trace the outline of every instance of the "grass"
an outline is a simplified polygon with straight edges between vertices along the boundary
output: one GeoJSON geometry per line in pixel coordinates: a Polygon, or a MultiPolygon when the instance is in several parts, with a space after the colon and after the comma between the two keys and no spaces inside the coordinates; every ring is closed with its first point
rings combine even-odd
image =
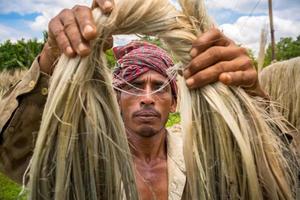
{"type": "Polygon", "coordinates": [[[19,197],[19,194],[21,190],[21,186],[17,184],[11,180],[7,178],[7,177],[0,173],[0,200],[23,200],[27,199],[23,196],[21,197],[19,197]]]}

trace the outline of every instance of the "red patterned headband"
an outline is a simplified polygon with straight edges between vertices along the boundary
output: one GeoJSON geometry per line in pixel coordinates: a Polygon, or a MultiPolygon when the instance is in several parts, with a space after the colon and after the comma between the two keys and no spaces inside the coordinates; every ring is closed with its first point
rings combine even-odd
{"type": "Polygon", "coordinates": [[[128,83],[132,82],[132,81],[150,70],[156,71],[166,77],[170,80],[170,84],[172,91],[173,96],[177,99],[177,89],[176,80],[169,77],[166,70],[174,65],[172,61],[167,52],[160,48],[154,45],[147,42],[141,41],[134,41],[124,46],[114,47],[113,50],[116,60],[117,58],[118,67],[114,70],[113,75],[113,82],[114,86],[118,87],[122,87],[128,83]]]}

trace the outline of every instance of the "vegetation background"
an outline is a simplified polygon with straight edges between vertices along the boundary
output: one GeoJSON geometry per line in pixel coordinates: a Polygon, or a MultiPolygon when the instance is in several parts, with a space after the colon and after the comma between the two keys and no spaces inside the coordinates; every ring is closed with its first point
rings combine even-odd
{"type": "MultiPolygon", "coordinates": [[[[45,32],[43,41],[39,41],[35,39],[31,40],[20,40],[16,42],[12,42],[8,40],[0,44],[0,71],[13,71],[17,69],[25,69],[30,67],[32,62],[41,51],[47,37],[47,33],[45,32]]],[[[276,44],[276,53],[277,61],[281,61],[289,59],[295,57],[300,56],[300,34],[295,40],[289,37],[283,38],[276,44]]],[[[21,190],[21,186],[8,179],[8,178],[1,174],[0,175],[0,200],[6,200],[25,199],[25,197],[20,197],[18,196],[21,190]]],[[[174,113],[169,116],[169,120],[166,126],[171,126],[180,122],[180,117],[179,113],[174,113]]],[[[266,51],[266,54],[264,62],[264,66],[268,66],[271,62],[271,47],[269,46],[266,51]]],[[[108,50],[106,53],[108,62],[110,66],[114,66],[115,62],[113,55],[112,50],[108,50]]],[[[161,46],[160,41],[154,38],[147,37],[143,37],[143,39],[161,46]]],[[[251,50],[248,51],[255,64],[257,63],[254,56],[251,50]]]]}

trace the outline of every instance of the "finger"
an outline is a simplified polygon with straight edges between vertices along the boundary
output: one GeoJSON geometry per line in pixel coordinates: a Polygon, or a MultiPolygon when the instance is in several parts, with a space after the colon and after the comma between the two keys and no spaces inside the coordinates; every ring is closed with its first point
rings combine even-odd
{"type": "Polygon", "coordinates": [[[78,25],[79,25],[80,31],[83,37],[88,41],[96,38],[97,34],[96,27],[92,14],[90,7],[77,5],[76,6],[72,8],[74,14],[78,25]]]}
{"type": "Polygon", "coordinates": [[[257,73],[255,69],[250,69],[252,70],[243,71],[229,72],[223,73],[219,76],[219,80],[223,83],[227,85],[239,86],[247,88],[253,87],[256,84],[257,80],[257,73]]]}
{"type": "Polygon", "coordinates": [[[50,47],[55,47],[53,46],[57,45],[61,52],[70,57],[74,56],[75,54],[75,53],[72,48],[69,40],[65,34],[64,29],[64,27],[59,18],[55,18],[51,20],[49,24],[49,38],[48,40],[50,47]]]}
{"type": "Polygon", "coordinates": [[[229,61],[241,55],[246,55],[247,53],[245,49],[234,45],[230,45],[232,46],[225,47],[221,46],[217,46],[211,47],[204,52],[193,59],[189,64],[184,71],[184,76],[186,79],[188,78],[199,71],[204,69],[217,63],[218,62],[225,61],[229,61]]]}
{"type": "Polygon", "coordinates": [[[64,27],[64,31],[68,38],[70,42],[73,49],[77,54],[81,56],[85,56],[89,54],[90,53],[90,49],[89,45],[84,39],[82,36],[78,26],[74,15],[72,11],[70,10],[65,10],[60,16],[61,21],[64,27]]]}
{"type": "Polygon", "coordinates": [[[111,12],[113,9],[114,5],[114,1],[112,0],[94,0],[92,6],[92,8],[100,7],[100,9],[101,9],[103,13],[107,14],[111,13],[111,12]]]}
{"type": "Polygon", "coordinates": [[[244,71],[248,70],[252,68],[252,62],[249,58],[245,56],[245,57],[242,56],[230,61],[228,61],[218,62],[218,63],[210,67],[198,72],[186,80],[186,83],[188,87],[192,89],[205,86],[205,85],[218,81],[220,74],[227,72],[244,71]]]}
{"type": "Polygon", "coordinates": [[[215,28],[213,28],[208,31],[202,34],[198,39],[193,42],[191,51],[190,52],[191,57],[194,57],[202,53],[212,46],[228,46],[231,44],[233,44],[233,41],[232,41],[228,38],[219,30],[215,28]]]}

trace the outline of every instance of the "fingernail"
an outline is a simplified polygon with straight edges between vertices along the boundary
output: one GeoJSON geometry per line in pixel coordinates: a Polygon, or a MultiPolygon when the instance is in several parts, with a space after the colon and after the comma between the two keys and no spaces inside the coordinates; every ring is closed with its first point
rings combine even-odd
{"type": "Polygon", "coordinates": [[[103,5],[103,9],[106,11],[111,11],[113,6],[113,4],[109,1],[105,1],[105,3],[103,5]]]}
{"type": "Polygon", "coordinates": [[[191,52],[190,50],[190,56],[194,58],[197,54],[198,52],[199,51],[195,48],[192,48],[191,52]]]}
{"type": "Polygon", "coordinates": [[[94,32],[94,28],[90,25],[86,25],[84,29],[84,34],[88,34],[94,32]]]}
{"type": "Polygon", "coordinates": [[[85,51],[89,49],[86,47],[87,46],[82,43],[80,43],[78,47],[78,48],[80,52],[84,52],[85,51]]]}
{"type": "Polygon", "coordinates": [[[227,85],[231,84],[232,80],[231,76],[227,73],[224,73],[220,75],[223,76],[223,83],[227,85]]]}
{"type": "Polygon", "coordinates": [[[73,54],[73,50],[69,45],[66,49],[67,54],[69,55],[73,54]]]}
{"type": "Polygon", "coordinates": [[[192,86],[194,84],[194,80],[195,79],[191,78],[186,80],[186,83],[188,86],[192,86]]]}

